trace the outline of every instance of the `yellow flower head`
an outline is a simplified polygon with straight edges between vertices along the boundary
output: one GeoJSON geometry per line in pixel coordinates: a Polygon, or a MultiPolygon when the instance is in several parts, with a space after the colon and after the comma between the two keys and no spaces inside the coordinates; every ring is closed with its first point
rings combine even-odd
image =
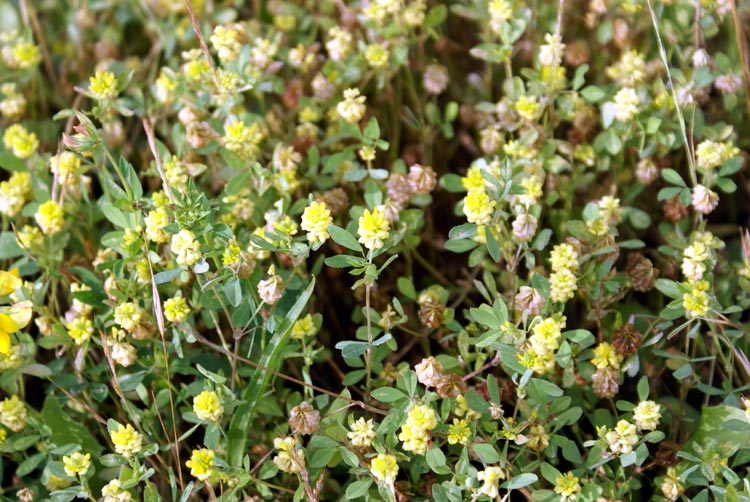
{"type": "Polygon", "coordinates": [[[463,211],[470,223],[474,223],[478,225],[485,225],[490,223],[493,211],[496,205],[495,201],[489,197],[485,190],[482,188],[480,189],[474,189],[470,190],[464,200],[463,211]]]}
{"type": "Polygon", "coordinates": [[[58,233],[62,230],[64,222],[64,215],[63,210],[57,202],[53,200],[50,200],[40,205],[35,215],[35,220],[45,235],[50,235],[58,233]]]}
{"type": "Polygon", "coordinates": [[[112,72],[106,71],[97,71],[94,75],[90,77],[90,81],[89,90],[99,99],[111,99],[116,97],[118,93],[117,88],[116,76],[112,72]]]}
{"type": "Polygon", "coordinates": [[[359,241],[367,248],[371,250],[380,249],[383,245],[383,241],[389,237],[390,224],[386,218],[384,212],[379,208],[375,208],[372,212],[365,210],[363,214],[359,219],[359,230],[358,228],[359,241]]]}
{"type": "Polygon", "coordinates": [[[117,430],[110,432],[110,437],[115,447],[115,451],[119,454],[127,458],[129,458],[140,452],[142,447],[142,435],[129,424],[124,426],[121,424],[117,424],[117,430]]]}
{"type": "Polygon", "coordinates": [[[390,485],[394,483],[395,479],[398,474],[398,465],[396,457],[393,455],[383,453],[379,453],[371,462],[370,469],[372,473],[379,481],[384,482],[390,485]]]}
{"type": "Polygon", "coordinates": [[[179,324],[184,321],[190,313],[191,311],[184,297],[179,296],[167,299],[164,303],[164,317],[170,322],[179,324]]]}
{"type": "Polygon", "coordinates": [[[465,419],[461,419],[453,418],[453,424],[449,426],[447,439],[450,444],[457,444],[466,445],[471,437],[471,431],[465,419]]]}
{"type": "Polygon", "coordinates": [[[305,210],[302,216],[301,224],[301,228],[307,232],[307,238],[311,243],[324,242],[329,238],[328,227],[333,222],[330,211],[324,202],[317,202],[313,201],[305,210]]]}
{"type": "Polygon", "coordinates": [[[191,475],[202,481],[206,481],[210,477],[213,472],[215,453],[209,449],[204,448],[193,450],[191,457],[186,463],[186,466],[191,469],[191,475]]]}
{"type": "Polygon", "coordinates": [[[198,417],[202,420],[216,422],[220,420],[224,411],[220,398],[216,392],[210,391],[204,391],[193,398],[193,410],[198,417]]]}
{"type": "Polygon", "coordinates": [[[591,361],[597,368],[601,369],[609,367],[618,370],[623,359],[623,356],[616,351],[613,345],[607,342],[603,342],[593,349],[594,357],[591,361]]]}
{"type": "Polygon", "coordinates": [[[12,124],[5,132],[3,136],[3,141],[5,148],[11,152],[20,159],[25,159],[33,155],[40,145],[35,133],[27,131],[21,124],[12,124]]]}
{"type": "Polygon", "coordinates": [[[79,452],[75,452],[70,455],[64,456],[62,460],[65,472],[69,476],[74,477],[79,475],[84,476],[88,471],[91,465],[91,453],[84,454],[79,452]]]}
{"type": "Polygon", "coordinates": [[[9,271],[4,271],[0,270],[0,297],[4,297],[9,295],[21,286],[23,282],[18,276],[18,269],[13,269],[9,271]]]}
{"type": "Polygon", "coordinates": [[[291,333],[294,338],[301,340],[306,337],[311,336],[315,334],[316,330],[312,315],[308,314],[306,316],[296,321],[293,326],[291,333]]]}
{"type": "Polygon", "coordinates": [[[32,302],[28,301],[24,301],[15,304],[9,307],[3,307],[0,311],[0,353],[5,354],[9,353],[10,349],[10,334],[11,334],[27,326],[31,319],[33,306],[32,302]]]}
{"type": "Polygon", "coordinates": [[[577,496],[581,490],[578,478],[571,472],[568,473],[559,475],[556,481],[554,491],[559,494],[563,502],[570,500],[576,500],[577,496]]]}

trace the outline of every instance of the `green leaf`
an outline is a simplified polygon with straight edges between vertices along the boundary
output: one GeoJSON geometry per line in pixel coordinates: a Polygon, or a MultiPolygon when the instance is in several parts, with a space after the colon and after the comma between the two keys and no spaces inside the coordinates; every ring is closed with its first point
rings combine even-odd
{"type": "Polygon", "coordinates": [[[676,185],[684,188],[687,186],[685,182],[679,174],[674,170],[670,168],[666,168],[661,171],[661,175],[663,179],[674,185],[676,185]]]}
{"type": "Polygon", "coordinates": [[[667,296],[671,298],[679,298],[683,296],[683,293],[676,282],[671,280],[665,279],[657,279],[655,284],[657,289],[667,296]]]}
{"type": "Polygon", "coordinates": [[[446,464],[446,459],[445,455],[439,447],[434,446],[426,452],[425,459],[427,464],[433,472],[444,475],[450,473],[451,469],[446,464]]]}
{"type": "Polygon", "coordinates": [[[398,290],[406,297],[412,300],[417,300],[417,294],[413,283],[411,280],[404,277],[399,277],[397,281],[398,290]]]}
{"type": "Polygon", "coordinates": [[[224,292],[228,300],[233,307],[238,307],[242,300],[242,294],[239,279],[235,279],[226,283],[224,292]]]}
{"type": "Polygon", "coordinates": [[[167,270],[154,274],[154,283],[158,285],[161,284],[168,283],[175,279],[184,271],[184,267],[179,267],[179,268],[167,270]]]}
{"type": "Polygon", "coordinates": [[[377,400],[385,403],[389,403],[405,399],[408,397],[406,394],[399,390],[391,387],[383,387],[375,389],[371,392],[371,397],[377,400]]]}
{"type": "Polygon", "coordinates": [[[335,225],[329,225],[328,230],[331,237],[335,242],[344,247],[353,251],[362,252],[362,248],[355,236],[344,229],[335,225]]]}
{"type": "Polygon", "coordinates": [[[380,128],[377,120],[375,117],[371,117],[363,133],[364,137],[369,140],[374,141],[380,138],[380,128]]]}
{"type": "Polygon", "coordinates": [[[12,172],[24,172],[28,171],[28,167],[27,167],[25,162],[9,152],[2,152],[0,155],[0,166],[6,170],[12,172]]]}
{"type": "Polygon", "coordinates": [[[360,341],[340,341],[334,347],[342,351],[342,357],[349,359],[358,357],[366,352],[368,348],[368,343],[360,341]]]}
{"type": "Polygon", "coordinates": [[[50,438],[55,444],[59,446],[67,444],[80,444],[84,451],[91,453],[95,457],[101,456],[103,448],[92,435],[89,428],[85,425],[68,417],[59,404],[56,397],[51,392],[45,399],[42,410],[42,416],[45,424],[50,430],[50,438]]]}
{"type": "MultiPolygon", "coordinates": [[[[257,367],[242,394],[242,401],[235,411],[227,435],[227,462],[234,467],[241,467],[246,448],[249,432],[258,403],[265,394],[271,378],[271,373],[257,367]]],[[[284,317],[284,321],[268,342],[265,350],[261,355],[258,362],[261,368],[266,368],[272,370],[278,370],[283,360],[283,356],[293,323],[297,321],[312,295],[316,281],[314,276],[309,285],[296,301],[284,317]]]]}
{"type": "Polygon", "coordinates": [[[345,494],[347,499],[355,499],[363,497],[367,494],[373,482],[373,478],[369,478],[356,481],[347,486],[345,494]]]}
{"type": "Polygon", "coordinates": [[[599,88],[591,85],[582,89],[580,93],[583,98],[587,101],[591,103],[595,103],[599,101],[604,98],[606,94],[599,88]]]}
{"type": "Polygon", "coordinates": [[[484,443],[471,445],[475,452],[479,457],[484,464],[487,465],[494,464],[501,461],[502,459],[501,455],[497,451],[493,445],[484,443]]]}
{"type": "Polygon", "coordinates": [[[10,231],[0,233],[0,259],[4,260],[7,259],[24,255],[24,251],[17,243],[16,236],[10,231]]]}
{"type": "Polygon", "coordinates": [[[535,483],[538,479],[537,475],[532,473],[524,473],[518,475],[503,483],[502,487],[509,490],[515,489],[519,489],[535,483]]]}
{"type": "Polygon", "coordinates": [[[728,178],[718,178],[715,182],[717,187],[723,192],[729,194],[736,192],[737,187],[736,183],[732,180],[728,178]]]}
{"type": "Polygon", "coordinates": [[[437,27],[445,21],[447,17],[447,9],[445,5],[436,5],[435,7],[431,8],[424,20],[422,26],[426,29],[437,27]]]}
{"type": "Polygon", "coordinates": [[[486,232],[485,231],[487,249],[490,255],[495,262],[500,262],[500,248],[499,244],[494,236],[492,231],[488,228],[486,232]]]}

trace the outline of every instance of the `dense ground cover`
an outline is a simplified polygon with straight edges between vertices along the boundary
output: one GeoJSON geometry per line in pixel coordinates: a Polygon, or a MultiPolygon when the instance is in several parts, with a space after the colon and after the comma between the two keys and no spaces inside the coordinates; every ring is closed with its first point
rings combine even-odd
{"type": "Polygon", "coordinates": [[[0,267],[0,497],[11,500],[243,500],[492,500],[581,501],[750,500],[750,360],[750,247],[747,164],[750,145],[749,3],[735,0],[561,0],[557,2],[515,0],[209,1],[143,0],[72,2],[0,2],[0,267]]]}

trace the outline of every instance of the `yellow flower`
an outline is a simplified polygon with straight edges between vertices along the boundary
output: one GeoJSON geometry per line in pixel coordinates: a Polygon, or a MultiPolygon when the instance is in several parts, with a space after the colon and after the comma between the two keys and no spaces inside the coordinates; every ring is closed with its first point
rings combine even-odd
{"type": "Polygon", "coordinates": [[[358,230],[359,240],[365,247],[371,250],[380,249],[383,245],[383,241],[389,237],[390,224],[386,218],[384,212],[379,208],[375,208],[372,212],[365,210],[363,214],[359,219],[359,226],[358,230]]]}
{"type": "Polygon", "coordinates": [[[12,47],[13,61],[18,68],[28,68],[37,64],[41,61],[41,56],[38,47],[31,42],[19,41],[12,47]]]}
{"type": "Polygon", "coordinates": [[[89,78],[90,82],[89,89],[98,99],[111,99],[117,96],[118,93],[117,88],[116,76],[112,72],[106,71],[97,71],[94,75],[89,78]]]}
{"type": "Polygon", "coordinates": [[[22,286],[23,282],[18,276],[18,270],[15,268],[9,271],[4,271],[0,270],[0,297],[4,297],[9,295],[17,289],[22,286]]]}
{"type": "Polygon", "coordinates": [[[449,426],[447,439],[450,444],[457,444],[466,445],[471,437],[471,431],[466,420],[453,418],[453,424],[449,426]]]}
{"type": "Polygon", "coordinates": [[[478,480],[483,481],[483,485],[479,488],[479,493],[487,496],[494,500],[498,496],[499,482],[500,480],[506,478],[502,468],[495,466],[487,466],[484,471],[478,472],[477,477],[478,480]]]}
{"type": "Polygon", "coordinates": [[[474,189],[470,190],[464,200],[463,211],[470,223],[474,223],[478,225],[485,225],[490,223],[492,214],[497,203],[489,197],[484,189],[481,189],[474,189]]]}
{"type": "Polygon", "coordinates": [[[193,410],[200,420],[218,422],[222,417],[224,410],[219,397],[214,391],[204,391],[193,398],[193,410]]]}
{"type": "Polygon", "coordinates": [[[316,330],[312,315],[308,314],[306,316],[296,321],[293,326],[291,333],[294,338],[301,340],[308,336],[314,335],[316,330]]]}
{"type": "Polygon", "coordinates": [[[393,455],[383,453],[379,453],[371,462],[370,469],[372,473],[377,479],[390,485],[394,483],[395,479],[398,474],[398,465],[396,457],[393,455]]]}
{"type": "Polygon", "coordinates": [[[67,324],[66,328],[69,335],[77,345],[81,345],[90,339],[94,331],[93,324],[91,320],[84,316],[78,316],[67,324]]]}
{"type": "Polygon", "coordinates": [[[353,88],[347,89],[343,92],[344,100],[338,103],[336,109],[341,118],[350,123],[358,123],[362,118],[366,110],[366,104],[365,106],[366,96],[360,96],[360,89],[353,88]]]}
{"type": "Polygon", "coordinates": [[[232,123],[225,126],[225,135],[223,139],[226,148],[236,153],[242,158],[246,160],[254,158],[258,152],[258,145],[263,141],[264,136],[257,121],[249,126],[238,120],[232,123]]]}
{"type": "Polygon", "coordinates": [[[519,115],[526,120],[533,121],[537,119],[541,111],[541,106],[538,102],[536,97],[532,96],[521,96],[515,104],[515,108],[519,115]]]}
{"type": "Polygon", "coordinates": [[[9,353],[11,344],[10,335],[11,334],[27,326],[31,319],[33,304],[29,301],[25,301],[14,304],[12,307],[3,307],[0,311],[0,353],[5,354],[9,353]]]}
{"type": "Polygon", "coordinates": [[[28,414],[25,403],[14,394],[12,397],[4,399],[0,404],[0,423],[14,432],[19,432],[26,426],[28,419],[28,414]]]}
{"type": "Polygon", "coordinates": [[[710,299],[707,293],[709,286],[708,281],[700,281],[691,285],[691,292],[683,294],[683,305],[689,318],[703,317],[710,311],[710,299]]]}
{"type": "Polygon", "coordinates": [[[285,438],[274,438],[274,448],[278,449],[278,454],[274,457],[273,462],[281,471],[293,474],[301,472],[305,465],[304,452],[301,448],[295,451],[296,441],[292,436],[285,438]]]}
{"type": "Polygon", "coordinates": [[[360,417],[357,421],[353,422],[350,427],[351,431],[347,433],[347,437],[351,440],[354,446],[360,448],[366,448],[370,446],[372,441],[376,436],[374,429],[374,424],[372,419],[365,420],[364,417],[360,417]]]}
{"type": "Polygon", "coordinates": [[[556,479],[554,491],[560,495],[561,501],[576,500],[577,496],[581,490],[578,478],[571,472],[564,474],[562,474],[556,479]]]}
{"type": "Polygon", "coordinates": [[[118,423],[117,426],[117,430],[110,432],[110,437],[115,447],[115,451],[119,454],[127,458],[129,458],[140,452],[142,448],[142,435],[129,424],[124,426],[118,423]]]}
{"type": "Polygon", "coordinates": [[[188,230],[184,229],[171,237],[171,244],[172,252],[177,255],[176,258],[176,262],[180,265],[190,266],[198,262],[201,258],[200,245],[196,239],[194,233],[188,230]]]}
{"type": "Polygon", "coordinates": [[[641,430],[655,430],[658,426],[661,417],[660,406],[653,401],[648,400],[639,402],[634,411],[633,417],[636,424],[641,430]]]}
{"type": "Polygon", "coordinates": [[[550,255],[550,261],[552,270],[556,272],[564,270],[576,271],[579,267],[578,260],[578,254],[571,244],[558,244],[553,249],[550,255]]]}
{"type": "Polygon", "coordinates": [[[24,127],[19,124],[15,124],[8,127],[3,136],[3,140],[6,150],[12,151],[13,154],[20,159],[25,159],[33,155],[40,145],[36,135],[32,132],[27,131],[24,127]]]}
{"type": "Polygon", "coordinates": [[[115,308],[114,315],[114,321],[118,324],[125,330],[129,332],[134,332],[139,325],[143,316],[143,309],[137,304],[133,302],[125,302],[120,304],[115,308]]]}
{"type": "Polygon", "coordinates": [[[301,224],[301,228],[307,232],[307,239],[312,243],[323,243],[329,238],[328,227],[333,222],[330,211],[324,202],[317,202],[313,201],[305,210],[302,216],[301,224]]]}
{"type": "Polygon", "coordinates": [[[193,450],[191,457],[186,463],[186,466],[191,469],[191,475],[202,481],[206,481],[210,477],[213,472],[214,461],[215,453],[209,449],[204,448],[193,450]]]}
{"type": "Polygon", "coordinates": [[[169,218],[165,209],[161,208],[158,208],[149,212],[145,218],[146,230],[145,232],[148,239],[156,243],[164,243],[168,241],[170,237],[168,233],[164,229],[169,223],[169,218]]]}
{"type": "Polygon", "coordinates": [[[64,222],[64,215],[63,210],[57,202],[53,200],[50,200],[40,205],[35,215],[35,220],[45,235],[50,235],[58,233],[62,230],[64,222]]]}
{"type": "Polygon", "coordinates": [[[182,323],[187,317],[190,314],[191,310],[184,297],[178,296],[168,299],[164,303],[164,316],[169,322],[176,323],[182,323]]]}
{"type": "Polygon", "coordinates": [[[607,342],[603,342],[593,349],[594,357],[591,361],[597,368],[601,369],[609,367],[619,370],[623,357],[621,354],[617,353],[613,345],[607,342]]]}
{"type": "Polygon", "coordinates": [[[365,53],[365,58],[371,67],[375,68],[381,68],[387,66],[389,61],[389,55],[387,50],[380,44],[371,44],[367,46],[365,53]]]}
{"type": "Polygon", "coordinates": [[[431,430],[437,427],[437,417],[435,411],[429,406],[425,404],[417,404],[409,410],[406,421],[402,426],[399,438],[403,443],[403,450],[410,451],[422,455],[426,453],[431,430]]]}
{"type": "Polygon", "coordinates": [[[87,473],[91,465],[91,453],[84,454],[79,452],[75,452],[70,455],[64,456],[62,460],[65,473],[69,476],[74,477],[78,475],[83,476],[87,473]]]}
{"type": "Polygon", "coordinates": [[[484,189],[486,182],[484,178],[481,173],[481,168],[475,166],[470,168],[469,168],[465,176],[461,178],[463,188],[470,192],[470,191],[478,189],[484,189]]]}

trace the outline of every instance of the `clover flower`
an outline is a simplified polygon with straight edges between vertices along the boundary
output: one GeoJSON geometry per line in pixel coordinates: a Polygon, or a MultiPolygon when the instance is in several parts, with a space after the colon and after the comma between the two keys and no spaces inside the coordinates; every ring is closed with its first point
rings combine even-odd
{"type": "Polygon", "coordinates": [[[145,232],[148,239],[153,242],[158,243],[164,243],[169,241],[170,236],[164,229],[169,223],[169,218],[165,209],[161,208],[157,208],[156,210],[149,211],[147,215],[144,219],[146,227],[145,232]]]}
{"type": "Polygon", "coordinates": [[[379,481],[384,482],[389,485],[393,485],[396,477],[398,474],[398,465],[396,456],[384,453],[379,453],[376,457],[371,460],[370,470],[373,475],[379,481]]]}
{"type": "Polygon", "coordinates": [[[136,302],[124,302],[116,306],[114,313],[114,321],[118,324],[125,330],[131,333],[133,333],[139,325],[144,315],[143,309],[136,302]]]}
{"type": "Polygon", "coordinates": [[[610,451],[615,454],[627,454],[633,451],[633,447],[638,441],[637,431],[636,426],[625,420],[620,420],[617,424],[614,429],[610,430],[605,434],[605,438],[609,445],[610,451]]]}
{"type": "Polygon", "coordinates": [[[597,369],[608,368],[619,369],[623,358],[623,356],[616,351],[613,345],[607,342],[602,342],[593,349],[594,356],[591,362],[597,369]]]}
{"type": "Polygon", "coordinates": [[[457,444],[466,445],[471,437],[472,433],[465,419],[460,419],[454,418],[453,423],[449,425],[447,439],[449,444],[457,444]]]}
{"type": "Polygon", "coordinates": [[[62,457],[62,462],[66,475],[73,477],[78,476],[85,476],[91,466],[91,454],[89,453],[83,454],[79,452],[75,452],[70,455],[62,457]]]}
{"type": "Polygon", "coordinates": [[[313,201],[303,212],[301,223],[301,228],[307,232],[307,239],[312,243],[323,243],[330,237],[328,231],[328,226],[333,223],[330,210],[326,206],[325,202],[317,202],[313,201]]]}
{"type": "Polygon", "coordinates": [[[301,340],[306,337],[313,336],[316,330],[312,315],[308,314],[295,322],[292,327],[291,334],[295,339],[301,340]]]}
{"type": "Polygon", "coordinates": [[[171,237],[171,244],[172,252],[176,254],[176,264],[189,266],[193,265],[201,259],[202,255],[200,251],[200,244],[196,239],[194,233],[186,229],[184,229],[171,237]]]}
{"type": "Polygon", "coordinates": [[[625,122],[630,121],[635,115],[639,113],[639,109],[641,101],[634,89],[629,87],[625,87],[620,89],[614,97],[615,117],[618,121],[625,122]]]}
{"type": "Polygon", "coordinates": [[[116,430],[110,431],[110,437],[117,453],[127,458],[130,458],[139,453],[142,448],[142,435],[137,431],[130,424],[124,425],[118,423],[116,430]]]}
{"type": "Polygon", "coordinates": [[[582,488],[579,483],[579,479],[571,472],[567,472],[566,474],[562,474],[556,478],[554,489],[555,493],[559,494],[562,502],[569,501],[575,501],[582,488]]]}
{"type": "Polygon", "coordinates": [[[190,459],[186,462],[186,466],[191,469],[191,475],[201,481],[207,481],[208,479],[213,473],[215,453],[212,449],[202,448],[193,450],[190,459]]]}
{"type": "Polygon", "coordinates": [[[5,132],[3,136],[3,141],[5,148],[11,152],[20,159],[26,159],[30,157],[35,153],[39,146],[39,142],[35,133],[29,131],[19,124],[12,124],[5,132]]]}
{"type": "Polygon", "coordinates": [[[283,281],[281,277],[275,273],[275,267],[271,266],[269,270],[269,277],[266,279],[259,282],[258,287],[258,291],[259,295],[264,302],[270,305],[274,304],[281,298],[283,291],[283,281]]]}
{"type": "Polygon", "coordinates": [[[202,392],[193,398],[193,412],[202,420],[212,422],[218,422],[223,415],[224,411],[220,398],[216,392],[207,390],[202,392]]]}
{"type": "Polygon", "coordinates": [[[437,417],[435,411],[429,406],[425,404],[417,404],[410,409],[408,413],[406,422],[402,425],[400,433],[398,437],[403,443],[402,447],[406,451],[410,451],[416,454],[422,455],[426,453],[431,430],[437,427],[437,417]]]}
{"type": "Polygon", "coordinates": [[[116,97],[118,93],[117,86],[117,82],[114,73],[107,71],[97,71],[94,75],[90,77],[90,81],[89,90],[99,99],[111,99],[116,97]]]}
{"type": "Polygon", "coordinates": [[[637,426],[642,430],[646,430],[651,431],[657,429],[661,417],[660,406],[653,401],[647,400],[638,403],[634,410],[633,418],[637,426]]]}
{"type": "Polygon", "coordinates": [[[47,235],[56,234],[62,230],[64,223],[64,214],[62,209],[58,203],[52,199],[40,205],[35,215],[35,219],[44,234],[47,235]]]}
{"type": "Polygon", "coordinates": [[[304,454],[304,450],[300,449],[296,449],[296,440],[292,437],[274,438],[274,447],[278,452],[272,461],[281,471],[292,474],[299,473],[304,469],[305,463],[304,454]]]}
{"type": "Polygon", "coordinates": [[[464,200],[463,211],[466,216],[469,223],[474,223],[478,225],[484,225],[489,224],[496,205],[495,201],[489,197],[485,190],[483,189],[474,189],[470,190],[464,200]]]}
{"type": "Polygon", "coordinates": [[[28,172],[19,172],[13,173],[7,181],[0,182],[0,213],[10,217],[16,216],[21,210],[25,204],[31,192],[31,178],[28,172]]]}
{"type": "Polygon", "coordinates": [[[78,316],[73,320],[66,324],[67,332],[70,337],[77,345],[81,345],[90,339],[94,332],[93,323],[89,318],[82,316],[78,316]]]}
{"type": "Polygon", "coordinates": [[[354,446],[358,448],[368,448],[371,444],[372,440],[377,436],[374,430],[374,424],[372,419],[365,420],[364,417],[360,417],[357,421],[353,422],[350,426],[351,431],[347,433],[347,436],[354,446]]]}
{"type": "Polygon", "coordinates": [[[25,402],[20,400],[16,394],[0,402],[0,423],[9,429],[15,432],[21,431],[26,425],[28,421],[28,414],[25,402]]]}
{"type": "Polygon", "coordinates": [[[533,121],[537,119],[542,110],[542,107],[535,96],[524,95],[519,98],[514,105],[517,113],[523,118],[528,121],[533,121]]]}
{"type": "Polygon", "coordinates": [[[359,122],[362,118],[366,110],[366,104],[365,106],[366,96],[360,96],[360,90],[355,88],[345,89],[343,94],[344,100],[338,103],[336,109],[338,113],[345,121],[353,124],[359,122]]]}
{"type": "Polygon", "coordinates": [[[184,322],[191,311],[190,307],[189,307],[185,298],[180,296],[176,296],[166,300],[164,303],[164,317],[170,322],[177,324],[184,322]]]}
{"type": "Polygon", "coordinates": [[[702,214],[710,214],[717,206],[719,201],[719,197],[717,193],[698,183],[693,189],[691,200],[692,204],[696,211],[702,214]]]}
{"type": "Polygon", "coordinates": [[[682,304],[686,311],[688,318],[696,318],[705,316],[710,311],[710,299],[707,293],[710,284],[704,280],[692,283],[690,285],[691,290],[687,293],[683,294],[683,300],[682,304]]]}
{"type": "Polygon", "coordinates": [[[367,249],[374,250],[381,248],[384,244],[384,240],[388,239],[390,230],[390,223],[386,218],[384,213],[380,208],[376,208],[371,211],[366,209],[358,221],[359,225],[357,233],[359,237],[358,241],[364,245],[367,249]]]}
{"type": "Polygon", "coordinates": [[[502,468],[495,466],[487,466],[484,470],[477,473],[477,479],[483,482],[482,486],[478,490],[479,494],[487,496],[491,499],[497,498],[499,491],[499,484],[500,480],[505,479],[505,474],[502,468]]]}
{"type": "Polygon", "coordinates": [[[210,41],[215,51],[217,51],[219,59],[223,63],[231,62],[237,58],[241,48],[241,44],[239,40],[239,35],[237,31],[233,29],[228,29],[222,26],[218,26],[214,28],[212,36],[210,37],[210,41]]]}
{"type": "Polygon", "coordinates": [[[102,502],[130,502],[132,499],[130,492],[123,488],[120,479],[113,479],[102,488],[102,502]]]}

